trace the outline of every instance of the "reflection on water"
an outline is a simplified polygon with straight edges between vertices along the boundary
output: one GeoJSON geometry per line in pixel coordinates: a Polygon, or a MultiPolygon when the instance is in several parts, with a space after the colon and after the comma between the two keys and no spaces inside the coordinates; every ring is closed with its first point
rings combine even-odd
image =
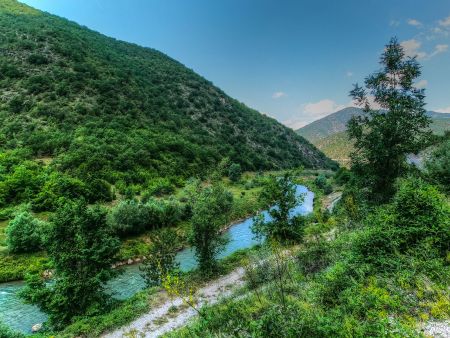
{"type": "MultiPolygon", "coordinates": [[[[17,294],[24,284],[23,282],[13,282],[0,284],[0,320],[12,328],[27,333],[31,332],[32,325],[44,322],[47,316],[36,307],[31,305],[25,304],[21,301],[17,294]]],[[[108,289],[116,299],[127,299],[145,287],[145,280],[141,277],[138,265],[125,266],[123,273],[108,283],[108,289]]],[[[226,257],[240,249],[248,248],[260,243],[259,241],[255,239],[251,229],[253,222],[251,217],[241,222],[234,225],[224,234],[229,240],[225,248],[217,257],[222,258],[226,257]]],[[[304,195],[303,203],[291,211],[291,215],[305,215],[313,211],[313,204],[314,194],[305,187],[297,184],[297,195],[304,195]]],[[[176,259],[180,264],[181,270],[186,271],[191,270],[197,266],[194,250],[190,248],[186,248],[177,254],[176,259]]],[[[270,219],[268,212],[264,210],[263,215],[266,220],[270,219]]]]}

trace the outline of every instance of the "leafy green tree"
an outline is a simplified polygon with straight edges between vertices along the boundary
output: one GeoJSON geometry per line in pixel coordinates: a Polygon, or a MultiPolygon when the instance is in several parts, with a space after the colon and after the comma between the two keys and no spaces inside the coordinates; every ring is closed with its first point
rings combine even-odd
{"type": "Polygon", "coordinates": [[[41,221],[33,216],[29,211],[22,211],[15,216],[8,224],[6,229],[7,245],[10,252],[15,253],[34,252],[40,250],[42,247],[43,234],[45,225],[45,222],[41,221]]]}
{"type": "Polygon", "coordinates": [[[297,196],[296,191],[296,184],[294,183],[290,173],[286,173],[280,177],[272,176],[261,193],[260,197],[267,206],[276,205],[270,208],[268,212],[272,220],[265,220],[263,213],[255,216],[252,231],[258,236],[265,236],[270,239],[283,240],[302,240],[304,229],[304,217],[297,215],[291,217],[290,210],[299,205],[303,200],[303,196],[297,196]]]}
{"type": "Polygon", "coordinates": [[[21,295],[28,302],[36,305],[43,311],[49,314],[50,323],[55,327],[59,328],[71,322],[73,317],[89,314],[95,314],[106,308],[110,297],[105,290],[105,284],[116,272],[111,268],[120,247],[120,242],[106,222],[106,211],[98,206],[88,207],[84,201],[75,201],[66,204],[58,209],[51,219],[51,225],[46,237],[45,246],[54,269],[54,282],[51,286],[46,284],[39,274],[30,275],[27,279],[27,285],[21,295]]]}
{"type": "Polygon", "coordinates": [[[215,257],[223,248],[226,243],[226,239],[222,236],[220,231],[227,219],[227,215],[231,209],[233,201],[232,194],[225,189],[220,183],[216,183],[211,186],[202,189],[195,197],[192,213],[192,230],[189,239],[190,243],[196,251],[196,256],[198,260],[200,268],[204,274],[210,274],[214,272],[216,268],[216,261],[215,257]]]}
{"type": "Polygon", "coordinates": [[[232,163],[234,164],[231,164],[228,171],[228,175],[229,179],[233,182],[238,182],[241,177],[242,173],[241,165],[237,163],[232,163]]]}
{"type": "Polygon", "coordinates": [[[177,240],[177,234],[172,229],[164,229],[159,234],[152,238],[152,243],[144,261],[140,269],[147,285],[150,286],[161,285],[162,281],[168,274],[173,275],[179,268],[179,264],[175,260],[178,247],[176,246],[177,240]]]}
{"type": "Polygon", "coordinates": [[[433,152],[428,160],[425,164],[426,171],[428,175],[432,182],[439,184],[445,191],[450,192],[450,138],[449,138],[441,142],[433,152]]]}
{"type": "Polygon", "coordinates": [[[381,69],[365,79],[365,88],[356,84],[350,94],[357,104],[363,108],[366,114],[362,116],[352,118],[348,124],[348,134],[354,142],[355,150],[351,155],[352,165],[352,170],[358,177],[361,188],[367,188],[370,199],[376,203],[387,201],[395,192],[394,185],[396,178],[405,173],[407,167],[406,162],[406,154],[411,153],[416,153],[426,145],[431,134],[428,128],[430,121],[425,114],[424,89],[415,88],[414,82],[421,74],[421,68],[417,60],[406,56],[402,47],[394,37],[387,45],[380,59],[381,69]],[[379,108],[371,107],[370,100],[371,96],[379,108]]]}

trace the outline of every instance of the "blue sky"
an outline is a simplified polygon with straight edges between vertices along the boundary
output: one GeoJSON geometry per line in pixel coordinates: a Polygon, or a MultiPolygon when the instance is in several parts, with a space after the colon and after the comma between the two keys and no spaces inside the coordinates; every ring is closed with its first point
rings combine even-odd
{"type": "Polygon", "coordinates": [[[424,69],[419,85],[426,88],[428,109],[450,113],[450,0],[302,0],[63,0],[21,0],[34,7],[67,18],[109,36],[160,50],[191,68],[221,88],[231,96],[260,111],[267,114],[292,127],[296,128],[351,104],[348,93],[353,83],[362,81],[365,76],[378,68],[378,57],[391,36],[397,36],[411,55],[417,55],[424,69]]]}

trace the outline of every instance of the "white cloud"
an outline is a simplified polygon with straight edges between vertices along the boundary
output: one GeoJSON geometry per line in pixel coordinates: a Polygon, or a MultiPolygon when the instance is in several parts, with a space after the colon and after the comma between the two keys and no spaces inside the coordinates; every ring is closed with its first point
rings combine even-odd
{"type": "Polygon", "coordinates": [[[415,39],[409,39],[411,40],[406,40],[401,42],[402,47],[404,48],[405,54],[406,56],[413,57],[415,56],[420,60],[430,59],[438,54],[445,52],[448,48],[448,45],[444,44],[439,44],[435,46],[434,50],[430,53],[420,50],[422,43],[419,41],[415,39]]]}
{"type": "Polygon", "coordinates": [[[450,16],[446,17],[445,19],[441,20],[439,20],[439,24],[442,26],[446,27],[450,26],[450,16]]]}
{"type": "Polygon", "coordinates": [[[436,112],[445,113],[450,113],[450,106],[447,106],[449,107],[437,109],[435,110],[436,112]]]}
{"type": "Polygon", "coordinates": [[[284,124],[293,129],[297,129],[311,122],[326,116],[330,114],[346,107],[345,105],[339,105],[334,101],[330,99],[324,99],[317,102],[308,103],[301,105],[300,109],[300,113],[296,117],[283,121],[284,124]]]}
{"type": "Polygon", "coordinates": [[[273,93],[272,98],[274,99],[278,99],[284,97],[288,96],[287,95],[287,94],[281,91],[273,93]]]}
{"type": "Polygon", "coordinates": [[[302,106],[303,108],[303,112],[313,117],[315,117],[319,118],[327,115],[341,109],[345,108],[346,107],[342,105],[338,105],[335,101],[328,99],[323,99],[323,100],[313,103],[308,103],[302,106]]]}
{"type": "Polygon", "coordinates": [[[428,81],[424,79],[419,81],[415,84],[415,87],[420,89],[424,88],[428,85],[428,81]]]}
{"type": "Polygon", "coordinates": [[[349,71],[346,73],[347,78],[348,77],[352,77],[353,76],[353,72],[349,71]]]}
{"type": "Polygon", "coordinates": [[[406,22],[410,25],[418,27],[422,26],[422,23],[419,21],[415,19],[410,19],[406,22]]]}
{"type": "Polygon", "coordinates": [[[411,40],[406,40],[401,42],[401,45],[404,49],[406,57],[407,56],[412,57],[417,56],[418,59],[422,59],[426,57],[426,53],[422,51],[420,51],[421,44],[422,43],[414,39],[409,39],[411,40]]]}

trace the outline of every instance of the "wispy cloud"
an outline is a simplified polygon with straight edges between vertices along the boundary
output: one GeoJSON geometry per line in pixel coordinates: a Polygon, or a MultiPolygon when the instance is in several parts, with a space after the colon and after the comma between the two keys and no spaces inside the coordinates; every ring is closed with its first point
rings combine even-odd
{"type": "Polygon", "coordinates": [[[450,113],[450,106],[447,106],[449,107],[437,109],[435,110],[436,112],[445,113],[450,113]]]}
{"type": "Polygon", "coordinates": [[[330,114],[346,107],[345,105],[341,105],[330,99],[324,99],[317,102],[312,102],[301,105],[298,115],[282,122],[293,129],[300,128],[309,123],[326,116],[330,114]]]}
{"type": "Polygon", "coordinates": [[[415,26],[415,27],[419,27],[423,25],[421,22],[415,19],[408,19],[407,21],[408,25],[415,26]]]}
{"type": "Polygon", "coordinates": [[[348,77],[352,77],[354,75],[353,72],[349,71],[347,71],[346,76],[348,77]]]}
{"type": "Polygon", "coordinates": [[[405,51],[406,56],[412,57],[416,56],[420,60],[424,60],[429,59],[441,53],[445,52],[448,48],[448,44],[436,44],[432,52],[428,53],[422,50],[421,49],[422,43],[416,39],[404,40],[401,44],[405,51]]]}
{"type": "Polygon", "coordinates": [[[450,26],[450,16],[447,17],[442,20],[439,20],[439,25],[444,26],[442,27],[446,27],[450,26]]]}
{"type": "Polygon", "coordinates": [[[272,98],[275,99],[279,99],[283,97],[285,97],[288,95],[284,92],[280,91],[273,93],[272,98]]]}

